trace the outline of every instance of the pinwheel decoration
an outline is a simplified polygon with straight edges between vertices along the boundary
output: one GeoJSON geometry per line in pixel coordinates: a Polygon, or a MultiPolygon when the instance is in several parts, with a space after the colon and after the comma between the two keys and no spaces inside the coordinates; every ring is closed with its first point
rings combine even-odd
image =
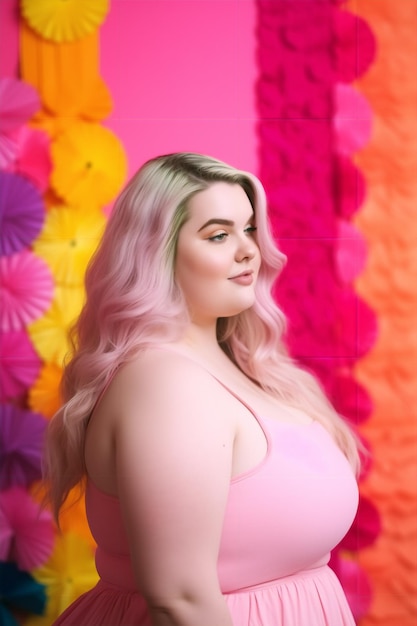
{"type": "Polygon", "coordinates": [[[0,400],[4,401],[9,399],[18,397],[26,392],[37,377],[41,366],[41,361],[34,348],[25,330],[5,332],[0,334],[0,352],[2,356],[0,360],[0,400]]]}
{"type": "Polygon", "coordinates": [[[124,149],[118,138],[108,129],[97,124],[84,122],[77,122],[68,126],[66,130],[60,134],[52,144],[52,156],[54,167],[51,178],[51,184],[56,193],[70,205],[102,207],[114,199],[125,179],[127,170],[127,163],[124,149]]]}
{"type": "Polygon", "coordinates": [[[17,486],[0,492],[0,561],[14,561],[20,570],[31,570],[44,564],[52,553],[54,543],[55,533],[52,517],[50,512],[40,507],[24,488],[17,486]]]}
{"type": "Polygon", "coordinates": [[[17,254],[0,258],[0,297],[2,304],[0,311],[0,327],[2,331],[17,330],[23,329],[27,324],[41,316],[51,303],[53,292],[53,281],[51,273],[45,262],[27,249],[17,254]]]}
{"type": "Polygon", "coordinates": [[[50,593],[50,600],[47,607],[47,617],[49,621],[45,621],[45,626],[51,624],[58,615],[65,610],[70,603],[76,599],[84,592],[93,587],[98,582],[98,576],[92,556],[93,550],[90,545],[74,532],[68,532],[57,537],[52,555],[44,565],[32,571],[34,578],[39,582],[47,586],[50,593]]]}
{"type": "Polygon", "coordinates": [[[0,171],[0,222],[1,226],[0,237],[0,255],[9,255],[28,247],[41,231],[44,219],[44,205],[40,192],[29,180],[18,174],[0,171]]]}
{"type": "Polygon", "coordinates": [[[96,247],[105,225],[106,219],[102,211],[96,208],[89,210],[76,209],[68,207],[52,207],[48,212],[42,233],[34,243],[33,248],[48,264],[57,283],[63,285],[82,285],[87,264],[96,247]]]}
{"type": "Polygon", "coordinates": [[[17,485],[26,486],[41,478],[41,458],[43,443],[43,438],[47,422],[43,416],[10,404],[0,404],[0,491],[17,485]]]}
{"type": "Polygon", "coordinates": [[[98,28],[105,18],[109,8],[109,0],[68,0],[64,2],[60,0],[22,0],[21,5],[22,14],[32,28],[43,37],[58,43],[72,41],[84,37],[98,28]]]}
{"type": "Polygon", "coordinates": [[[32,410],[40,413],[48,419],[52,417],[61,406],[61,398],[59,390],[62,374],[62,368],[54,363],[45,363],[42,367],[39,375],[35,382],[29,390],[28,399],[28,404],[32,410]]]}
{"type": "Polygon", "coordinates": [[[0,79],[0,167],[5,168],[16,158],[18,151],[18,143],[15,136],[15,132],[40,108],[40,100],[38,94],[32,86],[14,78],[5,77],[0,79]]]}
{"type": "Polygon", "coordinates": [[[27,328],[34,346],[44,362],[49,363],[54,363],[61,367],[70,349],[69,339],[68,335],[71,326],[75,321],[81,310],[84,298],[84,289],[81,287],[56,287],[55,294],[52,304],[45,315],[30,324],[27,328]]]}

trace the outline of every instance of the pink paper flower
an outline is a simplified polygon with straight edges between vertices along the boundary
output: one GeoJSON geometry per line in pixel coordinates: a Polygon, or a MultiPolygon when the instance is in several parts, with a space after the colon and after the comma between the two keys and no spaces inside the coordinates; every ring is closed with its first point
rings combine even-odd
{"type": "Polygon", "coordinates": [[[23,329],[19,331],[12,331],[5,333],[0,332],[0,351],[1,355],[0,364],[0,400],[5,401],[20,395],[26,392],[36,379],[40,370],[41,362],[32,345],[27,334],[23,329]]]}
{"type": "Polygon", "coordinates": [[[340,547],[345,550],[354,551],[367,547],[373,544],[381,531],[381,520],[380,515],[374,504],[368,498],[361,496],[359,502],[358,512],[354,521],[349,531],[340,544],[340,547]]]}
{"type": "Polygon", "coordinates": [[[341,82],[352,83],[365,73],[375,58],[376,48],[376,40],[367,22],[360,17],[344,10],[340,10],[334,12],[334,18],[337,36],[336,41],[336,52],[338,78],[341,82]]]}
{"type": "Polygon", "coordinates": [[[334,118],[334,126],[337,139],[338,152],[343,155],[351,155],[363,148],[370,140],[372,129],[372,122],[373,114],[366,98],[352,87],[350,85],[338,84],[335,91],[336,103],[336,114],[334,118]]]}
{"type": "Polygon", "coordinates": [[[15,130],[27,122],[40,107],[40,99],[35,89],[30,85],[20,80],[14,78],[6,77],[0,79],[0,133],[7,133],[15,130]]]}
{"type": "Polygon", "coordinates": [[[336,267],[338,275],[343,284],[350,285],[354,280],[362,271],[365,265],[367,254],[366,244],[364,238],[354,226],[345,220],[339,220],[338,225],[338,239],[336,249],[336,267]]]}
{"type": "Polygon", "coordinates": [[[54,542],[54,528],[51,513],[46,510],[41,510],[39,505],[33,500],[24,488],[14,487],[8,490],[0,492],[0,560],[7,561],[15,561],[20,570],[31,570],[43,564],[52,553],[54,542]]]}
{"type": "Polygon", "coordinates": [[[27,324],[40,317],[47,309],[51,303],[53,292],[53,280],[51,272],[45,262],[27,249],[16,254],[0,258],[0,297],[2,304],[0,312],[0,330],[5,331],[23,329],[27,324]]]}
{"type": "Polygon", "coordinates": [[[344,590],[356,622],[358,623],[368,613],[372,600],[372,587],[371,582],[367,574],[357,561],[342,554],[338,553],[332,555],[331,566],[336,573],[342,585],[344,590]]]}
{"type": "Polygon", "coordinates": [[[15,133],[21,126],[25,124],[40,107],[40,100],[38,95],[33,87],[15,78],[6,77],[0,79],[0,168],[3,169],[13,162],[18,153],[18,141],[15,133]]]}
{"type": "Polygon", "coordinates": [[[14,162],[10,164],[7,169],[21,174],[28,178],[42,193],[47,189],[52,168],[52,162],[50,154],[50,140],[47,134],[39,129],[34,129],[27,126],[23,126],[14,134],[14,162]]]}

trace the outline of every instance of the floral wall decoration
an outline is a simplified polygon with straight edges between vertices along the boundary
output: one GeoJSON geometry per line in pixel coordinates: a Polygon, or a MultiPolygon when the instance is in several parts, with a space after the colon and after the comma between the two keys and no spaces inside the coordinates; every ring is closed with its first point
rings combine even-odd
{"type": "MultiPolygon", "coordinates": [[[[359,626],[414,626],[416,614],[417,529],[416,456],[417,269],[416,187],[417,81],[417,5],[415,0],[253,0],[257,13],[257,85],[259,174],[266,186],[274,232],[289,261],[275,294],[290,320],[288,337],[293,355],[318,376],[342,415],[356,426],[368,451],[360,481],[360,508],[351,531],[333,553],[331,564],[341,579],[359,626]]],[[[59,387],[69,328],[84,302],[83,273],[104,227],[109,207],[126,177],[126,156],[120,141],[102,125],[113,108],[112,95],[100,75],[99,31],[109,12],[110,0],[19,0],[20,78],[0,78],[0,511],[0,624],[46,626],[72,601],[95,582],[94,543],[86,523],[84,506],[74,490],[60,519],[62,533],[58,534],[48,510],[39,515],[42,440],[48,420],[60,406],[59,387]]]]}
{"type": "Polygon", "coordinates": [[[107,15],[109,4],[107,0],[44,0],[22,0],[20,4],[20,78],[0,78],[0,296],[2,303],[0,317],[0,622],[8,626],[23,624],[48,626],[67,605],[95,582],[94,543],[86,524],[85,511],[75,492],[69,497],[72,504],[63,512],[59,534],[48,509],[39,513],[42,442],[47,422],[60,406],[59,386],[64,358],[69,349],[68,330],[82,308],[84,272],[106,223],[109,205],[123,185],[127,171],[127,159],[120,141],[100,123],[111,111],[112,99],[99,73],[98,29],[107,15]]]}
{"type": "MultiPolygon", "coordinates": [[[[313,0],[307,3],[297,2],[257,0],[258,57],[259,77],[257,88],[260,176],[266,185],[271,221],[278,242],[289,261],[276,289],[276,297],[290,320],[288,339],[292,353],[298,361],[317,375],[341,414],[357,428],[370,417],[374,401],[355,375],[355,365],[373,346],[378,334],[377,318],[373,310],[355,291],[354,282],[366,264],[367,246],[353,219],[366,197],[366,179],[353,161],[354,154],[369,142],[372,130],[373,115],[369,102],[352,84],[369,70],[376,53],[375,38],[368,23],[348,10],[340,0],[313,0]]],[[[362,493],[356,520],[347,536],[332,554],[331,564],[341,580],[356,619],[360,621],[371,607],[373,590],[372,580],[361,564],[361,551],[376,542],[381,526],[380,512],[372,500],[362,493]]],[[[364,475],[368,470],[372,454],[364,466],[364,475]]],[[[366,448],[371,443],[363,437],[366,448]]]]}

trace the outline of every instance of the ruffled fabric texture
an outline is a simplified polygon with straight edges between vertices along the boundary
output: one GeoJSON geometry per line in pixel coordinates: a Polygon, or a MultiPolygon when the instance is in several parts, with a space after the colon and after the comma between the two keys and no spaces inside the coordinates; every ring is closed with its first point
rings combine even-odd
{"type": "Polygon", "coordinates": [[[373,407],[371,418],[361,424],[361,431],[375,452],[373,465],[362,485],[362,494],[371,500],[379,510],[383,523],[377,542],[361,552],[361,563],[372,581],[373,603],[360,626],[413,626],[417,613],[417,492],[416,484],[417,468],[417,380],[416,376],[417,350],[417,179],[416,175],[417,153],[415,138],[417,134],[417,45],[416,41],[417,15],[415,3],[381,0],[377,2],[350,2],[352,9],[371,24],[376,38],[378,55],[369,72],[358,80],[356,87],[371,105],[374,117],[372,141],[356,155],[355,162],[367,182],[366,200],[354,221],[368,243],[368,262],[356,282],[357,293],[377,312],[379,323],[378,338],[371,351],[356,365],[356,378],[372,397],[373,407]]]}

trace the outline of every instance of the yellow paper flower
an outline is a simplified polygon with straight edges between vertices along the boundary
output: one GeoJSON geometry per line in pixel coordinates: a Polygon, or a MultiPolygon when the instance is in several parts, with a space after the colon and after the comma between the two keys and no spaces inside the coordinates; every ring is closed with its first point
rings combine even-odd
{"type": "Polygon", "coordinates": [[[62,375],[62,368],[53,363],[48,363],[43,365],[39,375],[33,386],[30,388],[28,396],[28,404],[32,411],[40,413],[49,419],[54,415],[61,405],[61,401],[59,388],[62,375]]]}
{"type": "Polygon", "coordinates": [[[34,30],[43,37],[58,43],[72,41],[79,39],[96,30],[106,17],[109,7],[109,0],[21,0],[21,11],[23,16],[34,30]]]}
{"type": "Polygon", "coordinates": [[[46,614],[40,617],[32,616],[24,621],[27,626],[49,626],[58,616],[64,610],[83,593],[89,590],[98,582],[98,575],[95,568],[94,559],[94,551],[84,539],[75,533],[72,532],[57,536],[54,550],[52,556],[43,566],[32,571],[32,575],[37,581],[46,586],[48,600],[46,614]]]}
{"type": "Polygon", "coordinates": [[[34,322],[27,327],[32,342],[39,356],[47,363],[54,363],[61,367],[65,357],[71,348],[68,339],[68,333],[69,329],[80,313],[84,299],[84,289],[81,287],[56,287],[55,291],[55,295],[52,305],[45,315],[34,322]]]}
{"type": "Polygon", "coordinates": [[[127,167],[127,161],[124,149],[118,138],[108,129],[95,123],[77,122],[70,125],[52,144],[51,148],[54,167],[51,179],[52,186],[58,195],[71,205],[87,205],[103,206],[112,201],[120,189],[126,177],[127,167]]]}
{"type": "Polygon", "coordinates": [[[96,208],[89,210],[84,210],[66,207],[54,207],[48,211],[42,232],[33,244],[33,248],[39,256],[43,258],[49,266],[54,277],[58,284],[66,286],[82,285],[87,265],[97,245],[106,223],[106,219],[102,211],[96,208]]]}

